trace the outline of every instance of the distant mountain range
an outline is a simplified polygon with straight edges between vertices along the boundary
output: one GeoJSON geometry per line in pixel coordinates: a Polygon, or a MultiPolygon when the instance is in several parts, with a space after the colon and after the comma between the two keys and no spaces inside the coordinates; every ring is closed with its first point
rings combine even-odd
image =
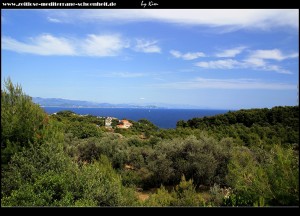
{"type": "Polygon", "coordinates": [[[160,107],[153,105],[146,105],[126,104],[120,104],[100,103],[77,100],[73,100],[57,98],[47,98],[33,97],[32,99],[34,103],[38,104],[43,107],[58,107],[77,108],[149,108],[163,108],[165,107],[160,107]]]}
{"type": "Polygon", "coordinates": [[[189,105],[177,104],[156,103],[152,103],[136,104],[132,103],[124,104],[119,104],[101,103],[86,101],[77,100],[73,100],[57,98],[50,98],[32,97],[33,102],[43,107],[54,107],[75,108],[135,108],[156,109],[215,109],[210,107],[198,106],[189,105]]]}

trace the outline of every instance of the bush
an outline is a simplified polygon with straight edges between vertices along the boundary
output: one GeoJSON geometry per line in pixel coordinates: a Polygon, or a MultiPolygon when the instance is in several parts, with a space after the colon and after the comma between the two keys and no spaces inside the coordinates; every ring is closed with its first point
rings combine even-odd
{"type": "Polygon", "coordinates": [[[12,155],[19,151],[21,151],[23,147],[27,148],[32,143],[38,144],[42,137],[41,131],[47,126],[48,122],[48,116],[38,105],[33,103],[30,97],[24,94],[20,85],[13,85],[12,81],[8,78],[4,83],[4,90],[1,90],[1,163],[6,164],[11,160],[12,155]]]}
{"type": "Polygon", "coordinates": [[[196,192],[194,185],[192,180],[186,181],[185,177],[183,175],[180,184],[176,186],[175,191],[177,199],[172,204],[172,205],[177,206],[203,206],[205,205],[205,201],[204,200],[200,194],[196,192]]]}
{"type": "Polygon", "coordinates": [[[261,203],[268,205],[273,205],[277,206],[282,205],[296,205],[299,201],[299,166],[298,164],[299,158],[291,148],[285,148],[278,145],[275,145],[269,152],[263,152],[266,158],[260,158],[261,161],[259,162],[256,155],[246,147],[236,149],[229,164],[229,172],[227,178],[229,183],[235,190],[235,202],[232,202],[236,205],[257,205],[261,203]]]}
{"type": "Polygon", "coordinates": [[[146,206],[204,206],[205,202],[201,195],[198,193],[196,191],[192,180],[186,181],[185,177],[183,175],[180,182],[171,192],[167,191],[164,186],[161,186],[156,193],[150,196],[150,197],[145,203],[146,206]]]}
{"type": "Polygon", "coordinates": [[[174,203],[176,198],[174,193],[170,193],[166,190],[164,186],[161,186],[157,191],[155,194],[151,195],[149,199],[148,198],[144,204],[145,206],[160,207],[167,206],[171,206],[173,202],[174,203]]]}

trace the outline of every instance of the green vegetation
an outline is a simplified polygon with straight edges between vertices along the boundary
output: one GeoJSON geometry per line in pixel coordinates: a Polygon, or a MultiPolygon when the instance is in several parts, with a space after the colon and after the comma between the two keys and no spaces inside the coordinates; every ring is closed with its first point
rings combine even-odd
{"type": "Polygon", "coordinates": [[[14,86],[10,79],[5,81],[5,86],[6,88],[2,91],[1,89],[1,145],[2,149],[1,154],[1,163],[6,165],[10,160],[12,155],[16,152],[20,151],[24,148],[26,148],[32,144],[37,143],[42,137],[42,131],[46,126],[48,122],[48,117],[46,113],[36,104],[32,103],[31,98],[23,93],[21,86],[18,85],[14,86]]]}
{"type": "Polygon", "coordinates": [[[105,119],[89,115],[82,116],[70,111],[63,111],[53,115],[48,115],[37,105],[32,102],[30,97],[24,94],[20,86],[15,85],[8,79],[5,83],[5,88],[1,93],[1,206],[295,206],[299,205],[299,107],[275,107],[271,109],[261,109],[241,110],[211,117],[197,118],[186,121],[178,121],[176,129],[160,129],[148,120],[130,121],[133,125],[128,129],[115,128],[119,121],[114,121],[111,128],[105,128],[105,119]]]}

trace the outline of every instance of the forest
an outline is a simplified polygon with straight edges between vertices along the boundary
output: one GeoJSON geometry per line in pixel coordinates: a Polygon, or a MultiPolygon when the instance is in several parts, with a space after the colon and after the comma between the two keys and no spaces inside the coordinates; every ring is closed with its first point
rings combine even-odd
{"type": "Polygon", "coordinates": [[[194,118],[187,121],[179,120],[175,129],[161,129],[146,119],[135,121],[128,120],[134,125],[127,129],[118,128],[114,125],[112,129],[106,129],[103,119],[90,115],[82,116],[70,111],[62,111],[54,115],[49,115],[27,95],[23,91],[20,85],[14,84],[8,77],[1,92],[1,207],[20,206],[61,206],[74,207],[117,206],[149,207],[182,206],[212,207],[227,206],[235,207],[242,206],[299,206],[299,106],[287,106],[259,109],[240,110],[210,117],[194,118]]]}

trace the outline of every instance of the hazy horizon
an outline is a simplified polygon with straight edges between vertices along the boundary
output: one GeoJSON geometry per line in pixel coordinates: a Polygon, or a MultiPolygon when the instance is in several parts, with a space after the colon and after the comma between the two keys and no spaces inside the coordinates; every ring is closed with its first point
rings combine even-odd
{"type": "Polygon", "coordinates": [[[218,109],[232,109],[269,108],[276,106],[293,106],[298,105],[299,55],[299,10],[293,9],[237,9],[231,10],[197,9],[179,10],[175,9],[127,10],[123,9],[69,10],[52,9],[48,10],[10,10],[3,10],[1,19],[2,31],[1,41],[2,45],[2,74],[1,82],[8,77],[22,86],[24,92],[32,97],[57,98],[116,104],[166,104],[185,105],[218,109]]]}
{"type": "MultiPolygon", "coordinates": [[[[247,109],[266,108],[270,109],[275,107],[277,106],[269,107],[260,107],[242,108],[238,108],[236,109],[228,107],[219,108],[217,107],[212,107],[204,106],[206,105],[201,106],[186,104],[163,103],[152,102],[146,103],[140,104],[142,103],[130,103],[132,102],[124,103],[110,103],[93,101],[81,100],[72,100],[65,98],[48,98],[36,97],[32,97],[33,99],[37,98],[46,99],[60,99],[65,100],[87,102],[99,104],[103,104],[120,105],[130,105],[134,106],[134,105],[143,107],[144,106],[146,107],[152,105],[156,106],[159,108],[164,108],[173,109],[171,108],[178,109],[199,109],[218,110],[229,110],[233,111],[243,109],[247,109]]],[[[88,107],[88,106],[84,107],[81,108],[93,108],[92,106],[88,107]]],[[[43,107],[50,107],[52,106],[40,105],[43,107]]],[[[111,107],[114,108],[121,108],[119,107],[111,107]]],[[[60,107],[62,106],[58,106],[56,107],[60,107]]],[[[294,105],[297,106],[299,105],[294,105]]],[[[103,107],[106,108],[108,107],[103,107]]]]}

